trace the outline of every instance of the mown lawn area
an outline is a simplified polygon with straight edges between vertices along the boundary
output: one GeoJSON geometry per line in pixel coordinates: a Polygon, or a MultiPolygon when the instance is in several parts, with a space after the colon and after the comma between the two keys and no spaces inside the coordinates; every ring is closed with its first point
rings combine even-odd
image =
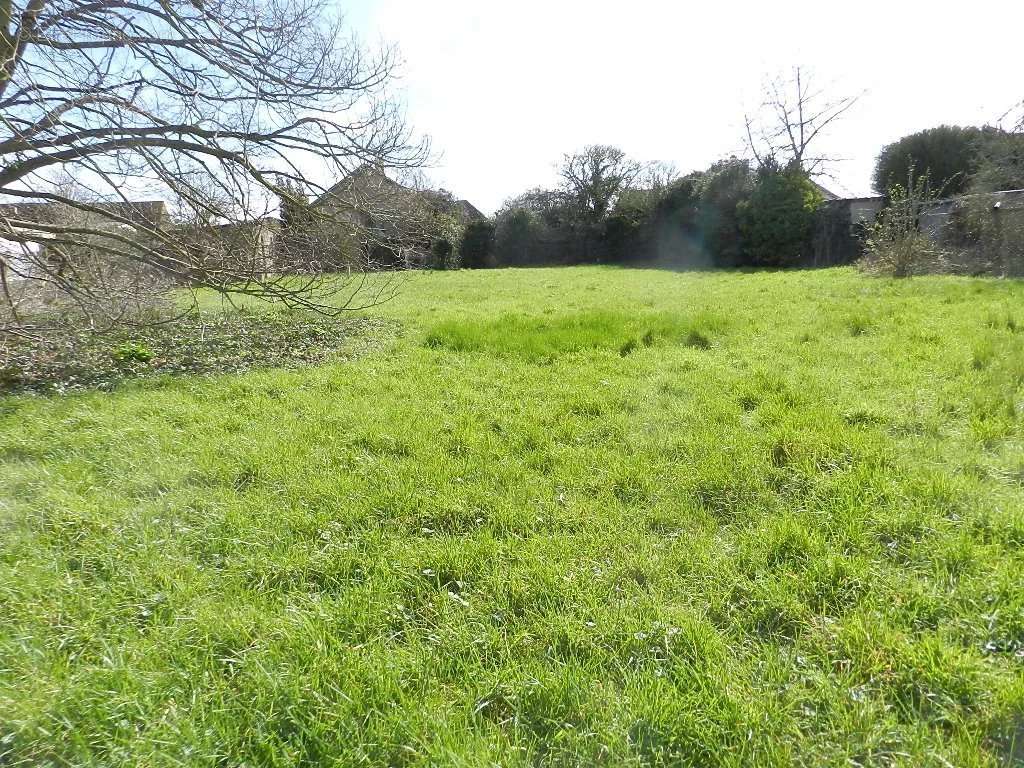
{"type": "Polygon", "coordinates": [[[395,301],[367,313],[400,328],[359,358],[296,370],[148,379],[105,392],[0,397],[0,765],[209,766],[380,765],[885,765],[1021,765],[1024,753],[1024,282],[942,277],[889,281],[846,269],[782,273],[689,273],[592,267],[414,274],[395,301]]]}

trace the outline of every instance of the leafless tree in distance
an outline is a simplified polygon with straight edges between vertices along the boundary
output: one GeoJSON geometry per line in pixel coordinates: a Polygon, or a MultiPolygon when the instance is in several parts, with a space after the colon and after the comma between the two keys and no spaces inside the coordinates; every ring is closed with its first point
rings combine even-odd
{"type": "Polygon", "coordinates": [[[1021,100],[1010,109],[1002,118],[998,123],[1003,124],[1008,117],[1012,126],[1011,130],[1018,132],[1024,133],[1024,100],[1021,100]]]}
{"type": "Polygon", "coordinates": [[[374,300],[361,294],[360,264],[349,264],[349,278],[325,277],[317,259],[302,255],[301,263],[268,265],[256,255],[221,258],[222,245],[188,235],[189,226],[254,225],[276,208],[279,196],[315,198],[326,190],[318,184],[342,177],[363,166],[401,170],[422,165],[430,152],[425,142],[414,140],[388,87],[397,62],[393,49],[370,52],[351,37],[327,0],[0,0],[0,195],[8,201],[55,203],[60,206],[3,205],[0,213],[0,297],[1,321],[11,330],[29,325],[15,305],[15,294],[26,285],[42,286],[62,297],[97,329],[120,320],[140,296],[100,297],[80,265],[82,253],[114,275],[148,276],[151,287],[160,282],[206,287],[228,296],[259,296],[295,306],[331,312],[374,300]],[[168,201],[175,225],[153,221],[126,204],[149,196],[168,201]],[[87,194],[69,194],[60,181],[71,176],[87,194]]]}
{"type": "Polygon", "coordinates": [[[838,159],[815,151],[822,134],[857,103],[861,94],[850,96],[833,96],[826,87],[819,87],[813,74],[798,66],[793,69],[791,75],[776,77],[765,83],[763,100],[756,112],[745,115],[745,123],[747,147],[760,167],[779,166],[798,166],[811,176],[825,174],[827,165],[838,159]]]}

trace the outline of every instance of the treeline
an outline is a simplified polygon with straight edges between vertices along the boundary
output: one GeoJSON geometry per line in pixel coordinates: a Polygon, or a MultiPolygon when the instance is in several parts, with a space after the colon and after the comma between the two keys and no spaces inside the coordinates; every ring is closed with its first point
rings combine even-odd
{"type": "MultiPolygon", "coordinates": [[[[748,149],[754,160],[730,158],[701,171],[680,175],[667,165],[639,163],[614,146],[594,145],[564,157],[558,168],[559,183],[552,188],[535,188],[507,201],[490,221],[473,222],[463,231],[454,262],[464,267],[553,265],[587,263],[647,263],[679,267],[781,267],[852,261],[862,252],[864,230],[855,228],[843,206],[824,207],[823,189],[810,179],[830,158],[808,152],[808,135],[811,139],[854,102],[842,99],[812,110],[798,71],[793,102],[804,108],[776,110],[776,115],[809,114],[825,117],[798,130],[784,120],[759,132],[748,130],[748,149]]],[[[907,136],[881,149],[872,179],[876,191],[888,200],[905,197],[911,187],[922,200],[1024,188],[1024,125],[1010,131],[992,127],[941,126],[907,136]]],[[[786,103],[783,92],[772,90],[780,104],[786,103]]]]}
{"type": "Polygon", "coordinates": [[[464,267],[549,265],[589,263],[650,263],[681,267],[792,266],[807,262],[811,258],[815,211],[824,200],[820,190],[798,164],[761,163],[757,166],[736,157],[716,163],[706,170],[679,176],[672,168],[657,164],[639,164],[614,147],[591,146],[576,154],[566,156],[560,168],[561,184],[553,189],[533,189],[506,202],[492,221],[472,223],[466,230],[460,252],[464,267]]]}

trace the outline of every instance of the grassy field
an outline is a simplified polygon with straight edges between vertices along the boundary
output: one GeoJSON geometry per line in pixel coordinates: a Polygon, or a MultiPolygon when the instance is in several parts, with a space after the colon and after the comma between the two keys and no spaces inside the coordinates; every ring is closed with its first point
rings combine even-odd
{"type": "Polygon", "coordinates": [[[402,330],[359,359],[299,370],[148,380],[107,393],[0,398],[0,765],[209,766],[378,765],[1020,765],[1024,750],[1024,282],[939,277],[890,282],[843,270],[753,274],[571,268],[416,274],[397,299],[369,314],[399,323],[402,330]]]}

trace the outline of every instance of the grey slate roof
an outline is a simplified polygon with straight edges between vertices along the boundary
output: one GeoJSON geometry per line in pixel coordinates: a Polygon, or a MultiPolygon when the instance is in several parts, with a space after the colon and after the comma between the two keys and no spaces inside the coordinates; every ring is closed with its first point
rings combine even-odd
{"type": "MultiPolygon", "coordinates": [[[[125,219],[135,224],[151,226],[160,226],[168,221],[167,204],[163,201],[131,201],[133,202],[89,203],[87,204],[113,216],[125,219]]],[[[51,221],[65,208],[65,204],[45,201],[43,202],[21,202],[0,204],[0,216],[22,219],[26,221],[35,221],[42,222],[51,221]]]]}

